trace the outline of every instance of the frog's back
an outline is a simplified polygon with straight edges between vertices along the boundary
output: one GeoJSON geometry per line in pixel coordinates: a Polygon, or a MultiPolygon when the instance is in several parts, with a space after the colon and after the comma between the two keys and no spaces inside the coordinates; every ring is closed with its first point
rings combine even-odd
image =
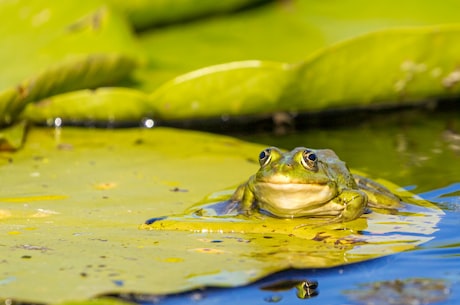
{"type": "Polygon", "coordinates": [[[344,161],[340,160],[336,153],[330,149],[318,149],[314,151],[318,155],[318,159],[323,165],[329,169],[331,180],[334,176],[338,184],[341,186],[354,189],[358,189],[358,187],[353,176],[350,171],[347,165],[344,161]]]}

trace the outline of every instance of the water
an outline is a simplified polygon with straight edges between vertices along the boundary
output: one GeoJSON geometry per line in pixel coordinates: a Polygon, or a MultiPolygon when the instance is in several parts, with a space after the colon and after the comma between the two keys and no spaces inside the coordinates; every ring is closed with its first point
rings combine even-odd
{"type": "Polygon", "coordinates": [[[146,304],[268,304],[272,303],[289,304],[390,304],[460,304],[460,237],[458,230],[460,222],[460,108],[455,104],[449,108],[435,111],[410,110],[393,114],[383,120],[381,116],[376,120],[367,120],[351,127],[345,126],[317,129],[311,128],[302,132],[282,136],[262,135],[241,136],[246,139],[289,149],[296,146],[305,146],[315,148],[331,148],[352,167],[389,180],[410,189],[425,199],[437,204],[445,213],[432,240],[412,250],[369,261],[335,268],[323,269],[289,270],[274,275],[248,286],[231,289],[222,289],[212,288],[159,298],[151,298],[139,299],[138,302],[146,304]],[[318,295],[307,299],[299,299],[294,288],[279,291],[263,290],[265,286],[282,281],[314,279],[319,282],[318,295]]]}

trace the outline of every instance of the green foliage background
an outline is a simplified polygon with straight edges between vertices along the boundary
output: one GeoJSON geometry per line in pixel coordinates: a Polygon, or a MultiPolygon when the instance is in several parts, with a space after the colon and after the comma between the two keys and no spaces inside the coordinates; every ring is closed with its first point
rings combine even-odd
{"type": "Polygon", "coordinates": [[[60,116],[67,121],[133,121],[148,117],[163,120],[262,114],[280,111],[308,111],[383,103],[397,105],[426,99],[458,95],[459,20],[456,14],[459,4],[455,0],[436,3],[429,1],[387,1],[375,4],[356,0],[319,2],[313,1],[262,1],[238,0],[221,2],[180,0],[168,1],[138,1],[134,4],[117,1],[89,1],[46,4],[42,1],[2,1],[0,15],[3,21],[0,78],[0,125],[7,126],[21,119],[43,123],[60,116]],[[77,92],[81,89],[91,89],[108,86],[103,95],[77,92]],[[110,88],[122,86],[141,91],[137,94],[110,88]],[[86,112],[79,107],[79,100],[84,100],[86,112]]]}

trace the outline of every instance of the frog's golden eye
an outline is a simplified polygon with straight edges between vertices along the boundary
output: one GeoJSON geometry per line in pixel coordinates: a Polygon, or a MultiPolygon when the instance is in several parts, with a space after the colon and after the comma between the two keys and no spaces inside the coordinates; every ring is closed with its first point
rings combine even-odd
{"type": "Polygon", "coordinates": [[[268,148],[264,150],[259,154],[259,160],[260,166],[264,166],[264,165],[268,164],[271,158],[271,149],[268,148]]]}
{"type": "Polygon", "coordinates": [[[309,150],[305,150],[302,152],[302,156],[301,160],[302,164],[305,168],[313,171],[317,171],[318,169],[317,163],[318,159],[316,154],[313,151],[309,150]]]}

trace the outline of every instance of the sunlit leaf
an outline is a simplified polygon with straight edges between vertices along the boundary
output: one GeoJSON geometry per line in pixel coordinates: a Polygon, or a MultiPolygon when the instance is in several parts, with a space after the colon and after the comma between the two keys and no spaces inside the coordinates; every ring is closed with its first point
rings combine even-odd
{"type": "MultiPolygon", "coordinates": [[[[0,167],[2,190],[0,214],[2,244],[0,255],[4,258],[0,275],[0,297],[39,302],[59,302],[84,299],[116,292],[135,292],[155,294],[173,293],[209,285],[229,287],[246,284],[274,272],[292,267],[326,267],[349,263],[409,249],[432,238],[434,228],[442,212],[426,203],[412,199],[406,192],[398,191],[411,202],[404,209],[405,215],[393,215],[376,212],[344,225],[312,227],[299,219],[242,219],[235,217],[202,221],[185,217],[164,219],[151,226],[141,225],[149,218],[180,214],[201,200],[203,196],[239,183],[254,173],[258,166],[254,158],[263,147],[226,137],[169,129],[93,130],[57,129],[32,129],[25,147],[14,155],[8,154],[12,161],[0,167]],[[171,226],[159,229],[152,226],[170,222],[171,226]]],[[[227,191],[216,196],[229,196],[227,191]]]]}

